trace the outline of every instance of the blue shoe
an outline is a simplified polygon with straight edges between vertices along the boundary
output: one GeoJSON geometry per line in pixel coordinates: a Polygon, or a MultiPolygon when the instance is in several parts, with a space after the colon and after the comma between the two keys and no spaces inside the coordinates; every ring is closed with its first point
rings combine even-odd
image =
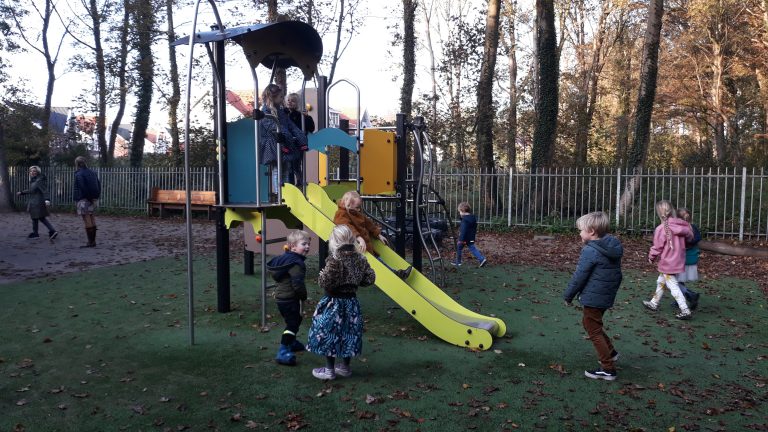
{"type": "Polygon", "coordinates": [[[278,352],[275,359],[278,364],[292,366],[296,365],[296,357],[291,351],[290,347],[286,345],[280,345],[278,352]]]}
{"type": "Polygon", "coordinates": [[[296,340],[294,340],[294,341],[290,346],[290,350],[293,352],[298,352],[305,351],[305,346],[300,341],[296,340]]]}

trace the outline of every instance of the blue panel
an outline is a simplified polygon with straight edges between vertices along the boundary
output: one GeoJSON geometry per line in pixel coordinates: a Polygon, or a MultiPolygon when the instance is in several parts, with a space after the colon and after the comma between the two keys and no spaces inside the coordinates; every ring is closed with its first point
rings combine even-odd
{"type": "MultiPolygon", "coordinates": [[[[255,153],[254,120],[246,118],[227,124],[227,132],[228,140],[227,144],[228,184],[228,203],[233,204],[241,203],[246,204],[256,204],[255,153]]],[[[262,164],[261,192],[262,202],[268,201],[268,193],[269,179],[266,173],[268,168],[262,164]]]]}
{"type": "Polygon", "coordinates": [[[337,128],[324,128],[324,129],[309,135],[309,149],[325,153],[326,147],[335,146],[345,148],[353,152],[357,152],[357,141],[355,136],[351,136],[337,128]]]}

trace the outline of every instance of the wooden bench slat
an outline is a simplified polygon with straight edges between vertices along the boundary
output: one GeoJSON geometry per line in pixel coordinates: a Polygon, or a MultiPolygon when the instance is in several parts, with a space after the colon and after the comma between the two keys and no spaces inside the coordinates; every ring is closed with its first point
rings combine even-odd
{"type": "MultiPolygon", "coordinates": [[[[149,199],[147,200],[148,206],[148,212],[151,216],[153,209],[158,208],[162,218],[163,214],[163,210],[168,208],[175,209],[181,209],[185,208],[186,202],[186,191],[182,190],[166,190],[158,188],[152,188],[149,199]]],[[[210,218],[211,209],[215,204],[215,191],[191,191],[190,203],[192,210],[207,210],[210,218]]]]}

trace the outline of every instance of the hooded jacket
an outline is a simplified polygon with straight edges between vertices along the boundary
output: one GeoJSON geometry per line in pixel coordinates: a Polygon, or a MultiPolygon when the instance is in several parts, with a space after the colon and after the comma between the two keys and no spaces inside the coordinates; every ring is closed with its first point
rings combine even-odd
{"type": "Polygon", "coordinates": [[[306,269],[305,262],[306,256],[291,251],[287,251],[282,255],[273,258],[267,264],[267,269],[272,277],[277,283],[275,295],[276,300],[280,301],[299,300],[307,300],[307,292],[305,282],[306,269]]]}
{"type": "Polygon", "coordinates": [[[570,303],[576,296],[582,305],[602,309],[607,309],[613,306],[615,298],[623,277],[621,270],[621,258],[623,254],[623,248],[621,243],[615,236],[606,235],[600,239],[589,241],[583,248],[575,271],[563,295],[564,300],[570,303]]]}
{"type": "Polygon", "coordinates": [[[458,240],[467,243],[474,243],[475,241],[477,229],[477,217],[473,214],[467,214],[462,216],[459,229],[459,235],[458,240]]]}
{"type": "Polygon", "coordinates": [[[363,238],[366,246],[366,251],[371,253],[376,256],[379,255],[374,251],[372,241],[381,235],[381,228],[361,211],[353,210],[348,210],[342,203],[338,203],[338,208],[334,217],[334,223],[338,225],[347,225],[352,231],[354,235],[363,238]]]}
{"type": "Polygon", "coordinates": [[[682,219],[676,218],[668,218],[667,222],[670,232],[670,239],[667,238],[665,231],[664,223],[657,226],[654,232],[653,242],[648,255],[649,261],[655,261],[658,257],[658,263],[657,267],[659,272],[665,274],[678,274],[683,272],[685,268],[686,248],[686,242],[693,242],[694,236],[690,224],[682,219]]]}

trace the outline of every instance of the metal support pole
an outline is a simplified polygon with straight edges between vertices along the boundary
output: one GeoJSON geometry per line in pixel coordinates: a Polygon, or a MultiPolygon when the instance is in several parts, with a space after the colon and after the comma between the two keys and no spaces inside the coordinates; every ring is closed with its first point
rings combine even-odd
{"type": "MultiPolygon", "coordinates": [[[[220,184],[218,190],[217,202],[221,204],[227,202],[228,186],[228,176],[226,159],[227,153],[226,149],[227,143],[226,118],[225,57],[224,41],[214,42],[214,64],[215,72],[219,79],[214,81],[214,95],[215,119],[214,130],[220,150],[219,156],[220,184]]],[[[230,301],[230,254],[229,249],[230,245],[229,232],[225,223],[225,207],[217,207],[216,216],[216,251],[217,273],[217,311],[223,313],[229,312],[231,308],[230,301]]]]}
{"type": "MultiPolygon", "coordinates": [[[[326,109],[327,103],[326,99],[327,79],[325,76],[319,75],[316,77],[317,83],[317,126],[316,130],[319,131],[327,127],[327,122],[326,109]]],[[[320,239],[318,247],[319,268],[323,270],[328,254],[328,242],[320,239]]],[[[327,163],[330,158],[326,157],[326,173],[328,173],[328,167],[327,163]]],[[[322,181],[322,178],[317,180],[322,181]]]]}
{"type": "Polygon", "coordinates": [[[616,200],[616,211],[615,218],[616,226],[618,229],[620,219],[621,207],[621,202],[620,204],[621,196],[621,166],[617,170],[617,177],[616,200]]]}
{"type": "MultiPolygon", "coordinates": [[[[339,180],[350,180],[349,165],[349,150],[339,147],[339,180]]],[[[349,132],[349,119],[340,119],[339,124],[339,129],[348,134],[349,132]]],[[[357,154],[359,164],[359,153],[358,156],[357,154]]]]}
{"type": "Polygon", "coordinates": [[[395,211],[395,250],[397,254],[404,258],[406,253],[406,208],[407,202],[406,198],[407,194],[406,178],[407,172],[407,155],[406,151],[407,135],[405,120],[405,115],[400,113],[396,117],[396,168],[395,191],[398,198],[395,211]]]}

